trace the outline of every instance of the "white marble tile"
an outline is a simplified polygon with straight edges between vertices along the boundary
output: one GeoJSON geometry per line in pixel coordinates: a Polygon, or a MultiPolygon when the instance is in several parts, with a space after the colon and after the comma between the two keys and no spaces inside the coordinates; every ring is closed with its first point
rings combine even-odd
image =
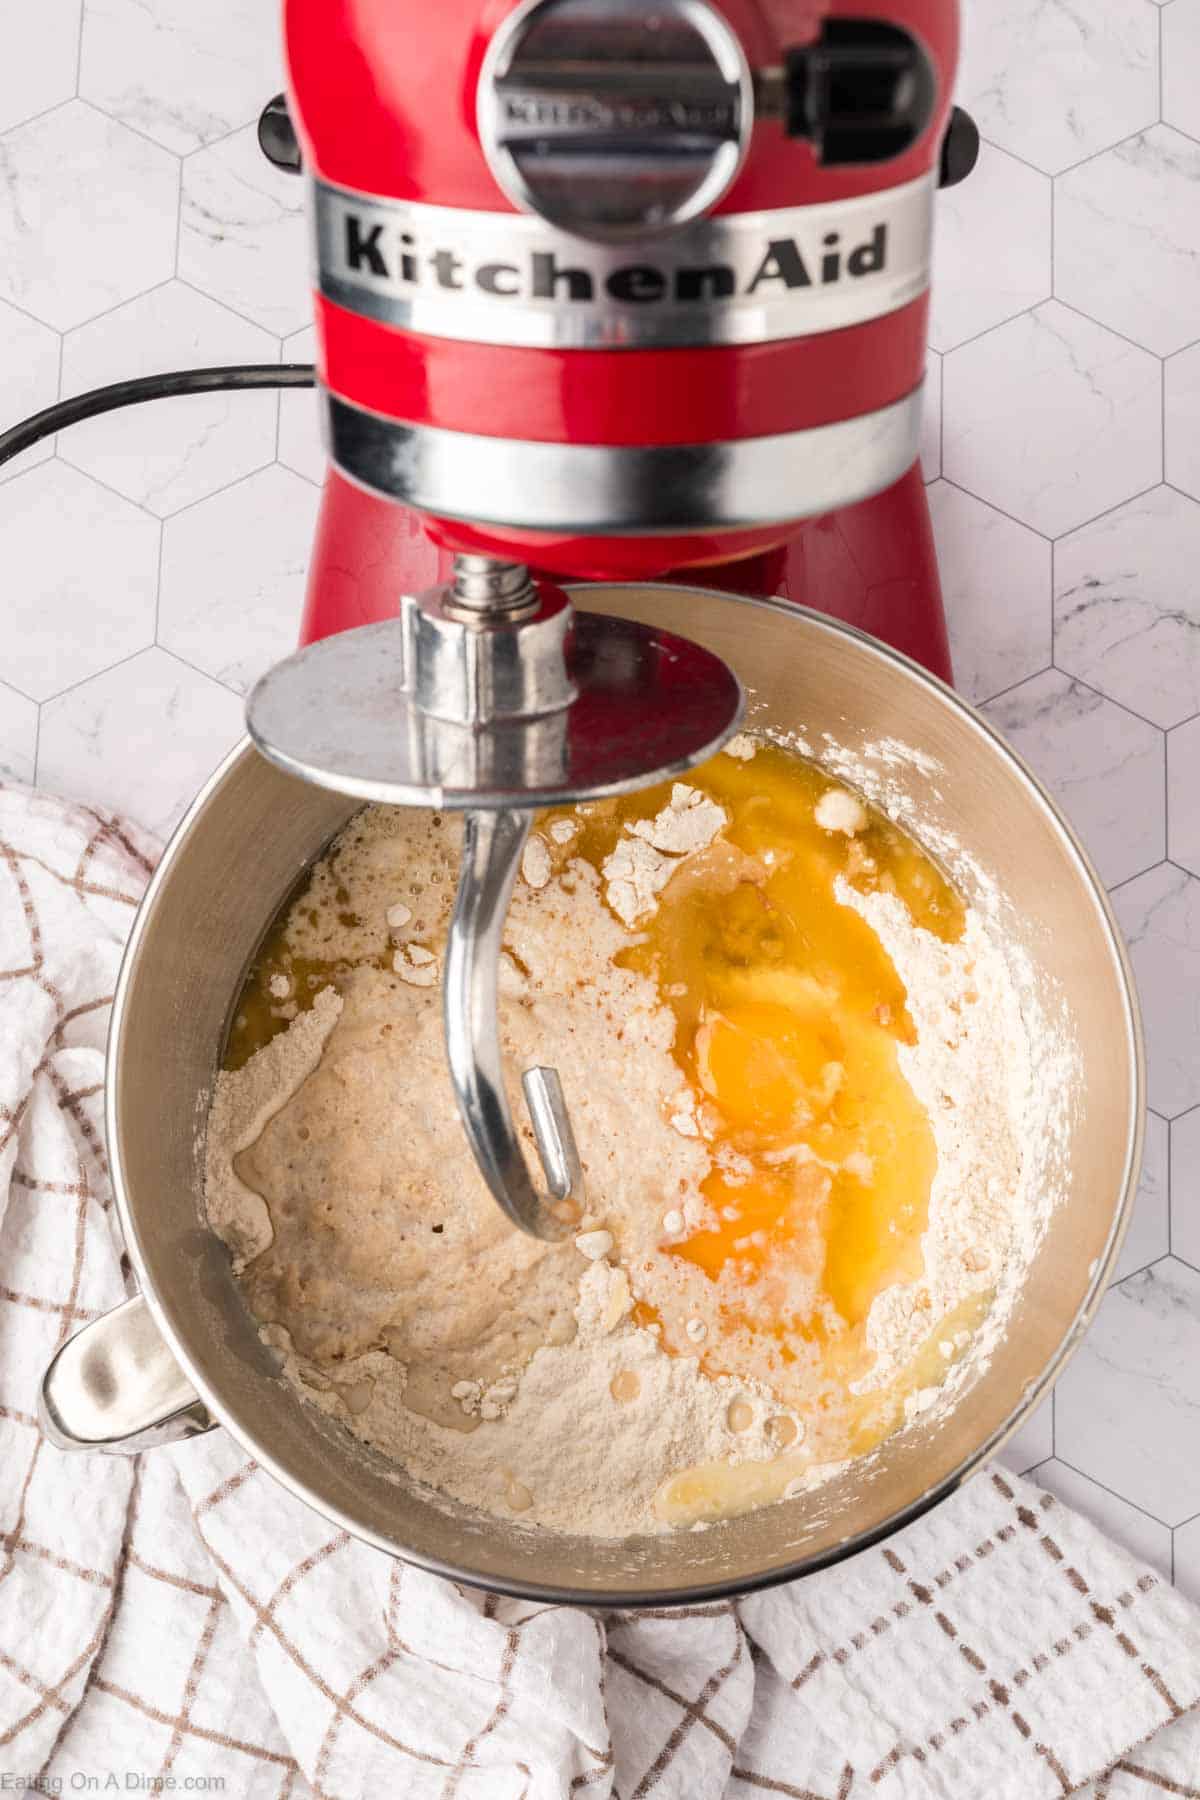
{"type": "Polygon", "coordinates": [[[1171,1577],[1172,1534],[1169,1528],[1108,1489],[1099,1485],[1056,1458],[1038,1468],[1033,1478],[1037,1484],[1113,1538],[1168,1581],[1171,1577]]]}
{"type": "MultiPolygon", "coordinates": [[[[1200,1605],[1200,1518],[1195,1518],[1174,1531],[1174,1580],[1176,1588],[1187,1598],[1200,1605]]],[[[1194,1772],[1181,1770],[1180,1777],[1184,1778],[1194,1772]]]]}
{"type": "Polygon", "coordinates": [[[1151,355],[1052,301],[946,354],[943,367],[943,472],[949,479],[1052,537],[1068,531],[1157,481],[1161,471],[1161,411],[1158,365],[1151,355]]]}
{"type": "Polygon", "coordinates": [[[1057,1384],[1055,1444],[1058,1457],[1168,1525],[1178,1524],[1200,1510],[1200,1274],[1171,1257],[1109,1290],[1085,1340],[1057,1384]]]}
{"type": "Polygon", "coordinates": [[[294,332],[308,322],[311,309],[308,237],[303,211],[304,183],[270,166],[259,149],[254,127],[248,127],[188,158],[184,166],[178,273],[194,286],[278,335],[294,332]]]}
{"type": "Polygon", "coordinates": [[[34,779],[38,716],[37,704],[0,682],[0,781],[11,780],[32,783],[34,779]]]}
{"type": "Polygon", "coordinates": [[[38,771],[40,784],[57,793],[114,808],[155,834],[166,837],[210,772],[244,731],[240,700],[211,679],[185,666],[161,649],[152,647],[43,706],[38,771]]]}
{"type": "Polygon", "coordinates": [[[1165,479],[1200,500],[1200,342],[1190,348],[1171,357],[1164,363],[1165,445],[1165,479]]]}
{"type": "Polygon", "coordinates": [[[1162,1116],[1172,1118],[1200,1102],[1200,880],[1165,862],[1116,890],[1112,898],[1117,917],[1129,948],[1142,1008],[1147,1042],[1148,1102],[1162,1116]]]}
{"type": "Polygon", "coordinates": [[[1193,873],[1200,876],[1200,718],[1195,718],[1167,733],[1167,755],[1168,855],[1193,873]]]}
{"type": "Polygon", "coordinates": [[[1162,116],[1165,121],[1195,138],[1200,136],[1200,5],[1197,0],[1174,0],[1164,8],[1162,18],[1162,116]]]}
{"type": "Polygon", "coordinates": [[[3,54],[0,58],[0,131],[31,118],[74,95],[80,24],[81,0],[38,0],[37,8],[17,23],[15,12],[6,20],[3,33],[3,54]]]}
{"type": "Polygon", "coordinates": [[[5,298],[63,331],[166,279],[173,270],[178,213],[179,165],[177,159],[81,102],[75,100],[0,137],[0,298],[5,298]]]}
{"type": "Polygon", "coordinates": [[[1055,661],[1060,667],[1160,725],[1169,727],[1200,711],[1200,504],[1161,486],[1098,519],[1058,544],[1055,553],[1055,661]]]}
{"type": "Polygon", "coordinates": [[[1150,1111],[1147,1115],[1142,1171],[1131,1219],[1112,1280],[1119,1281],[1154,1262],[1171,1248],[1169,1208],[1169,1126],[1165,1120],[1150,1111]]]}
{"type": "Polygon", "coordinates": [[[1200,1107],[1172,1121],[1170,1139],[1171,1204],[1171,1232],[1173,1253],[1200,1271],[1200,1107]]]}
{"type": "MultiPolygon", "coordinates": [[[[51,404],[58,397],[60,346],[61,341],[56,332],[0,301],[0,424],[4,429],[51,404]]],[[[0,467],[0,483],[48,458],[54,451],[54,438],[47,439],[0,467]]]]}
{"type": "MultiPolygon", "coordinates": [[[[59,447],[64,458],[162,517],[210,493],[274,459],[278,394],[266,391],[224,392],[154,401],[89,420],[64,433],[59,447]]],[[[276,338],[174,280],[67,335],[63,349],[63,394],[75,394],[114,380],[167,370],[223,364],[277,362],[279,345],[276,338]]]]}
{"type": "Polygon", "coordinates": [[[1200,335],[1200,207],[1195,196],[1200,179],[1200,144],[1161,124],[1121,144],[1056,180],[1054,290],[1057,297],[1161,355],[1178,350],[1200,335]]]}
{"type": "Polygon", "coordinates": [[[983,712],[1044,780],[1076,828],[1106,885],[1117,884],[1151,867],[1165,855],[1164,745],[1162,732],[1052,668],[1047,670],[986,705],[983,712]]]}
{"type": "Polygon", "coordinates": [[[929,496],[957,688],[977,704],[1046,667],[1051,659],[1051,546],[1044,538],[943,480],[930,487],[929,496]]]}
{"type": "Polygon", "coordinates": [[[170,519],[165,527],[157,642],[242,693],[272,664],[295,648],[319,501],[318,489],[294,473],[274,465],[170,519]]]}
{"type": "Polygon", "coordinates": [[[975,120],[984,136],[1052,174],[1152,123],[1158,117],[1158,47],[1155,9],[1139,0],[1095,0],[1083,7],[1063,0],[972,0],[965,22],[966,53],[956,96],[975,120]]]}
{"type": "Polygon", "coordinates": [[[279,9],[260,0],[206,0],[202,6],[187,0],[157,0],[149,7],[141,0],[87,0],[79,72],[79,94],[174,151],[185,153],[257,118],[265,103],[284,86],[279,9]]]}
{"type": "Polygon", "coordinates": [[[991,145],[983,143],[977,165],[966,182],[937,195],[935,247],[929,341],[936,349],[947,350],[1051,296],[1051,179],[991,145]]]}
{"type": "Polygon", "coordinates": [[[1053,1395],[1047,1395],[1001,1451],[997,1460],[1005,1467],[1017,1474],[1025,1474],[1054,1455],[1054,1422],[1053,1395]]]}
{"type": "Polygon", "coordinates": [[[46,699],[153,641],[160,528],[145,513],[54,459],[0,487],[0,553],[3,559],[5,599],[4,678],[33,699],[46,699]]]}
{"type": "MultiPolygon", "coordinates": [[[[281,393],[278,452],[278,460],[297,473],[320,485],[324,483],[328,462],[320,430],[318,390],[314,389],[294,389],[281,393]]],[[[315,357],[315,331],[309,326],[284,340],[282,361],[287,362],[313,362],[315,357]]]]}

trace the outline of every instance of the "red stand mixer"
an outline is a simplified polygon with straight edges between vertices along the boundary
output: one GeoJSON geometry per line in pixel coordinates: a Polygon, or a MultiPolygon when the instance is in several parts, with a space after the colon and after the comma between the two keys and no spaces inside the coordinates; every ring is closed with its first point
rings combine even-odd
{"type": "Polygon", "coordinates": [[[394,614],[398,596],[447,577],[455,550],[518,559],[556,578],[685,580],[805,602],[885,639],[948,680],[950,663],[927,506],[916,460],[935,188],[969,172],[978,142],[969,118],[949,107],[958,43],[954,0],[889,0],[885,15],[856,1],[560,0],[447,8],[417,17],[383,0],[288,0],[288,57],[305,169],[314,179],[318,260],[316,306],[332,461],[310,575],[303,641],[394,614]]]}

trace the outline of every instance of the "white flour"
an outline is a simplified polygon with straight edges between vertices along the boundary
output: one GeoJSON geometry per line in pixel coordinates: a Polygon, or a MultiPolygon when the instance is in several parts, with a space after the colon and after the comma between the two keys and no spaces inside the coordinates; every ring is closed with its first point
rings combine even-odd
{"type": "MultiPolygon", "coordinates": [[[[676,870],[723,830],[724,809],[677,783],[670,806],[623,837],[599,878],[568,850],[574,831],[531,838],[510,918],[503,969],[502,1034],[514,1069],[544,1058],[562,1070],[588,1174],[589,1209],[577,1245],[546,1247],[508,1229],[464,1151],[441,1058],[439,963],[457,847],[456,828],[383,821],[361,825],[347,870],[319,869],[313,896],[352,886],[357,920],[338,937],[320,906],[295,925],[295,948],[392,962],[357,974],[217,1086],[207,1145],[208,1216],[245,1268],[246,1294],[290,1380],[312,1402],[430,1486],[479,1508],[550,1528],[617,1536],[663,1528],[653,1501],[670,1476],[701,1464],[796,1461],[805,1443],[805,1415],[782,1365],[766,1368],[750,1334],[729,1327],[719,1286],[670,1245],[713,1218],[699,1186],[713,1165],[704,1097],[686,1086],[669,1051],[675,1025],[648,980],[612,963],[676,870]],[[719,1337],[729,1374],[707,1376],[698,1358],[719,1337]],[[635,1324],[634,1301],[649,1297],[660,1323],[635,1324]]],[[[920,1280],[883,1291],[866,1321],[876,1362],[857,1388],[874,1391],[901,1375],[937,1323],[975,1297],[1011,1293],[1043,1225],[1024,1142],[1033,1105],[1025,1027],[1009,969],[974,911],[957,946],[917,930],[898,900],[841,886],[837,895],[877,931],[905,986],[918,1043],[900,1049],[901,1068],[929,1116],[938,1155],[920,1280]]],[[[796,1307],[811,1306],[813,1281],[797,1245],[796,1307]]],[[[831,828],[856,826],[858,803],[848,796],[830,810],[831,828]]],[[[800,1489],[825,1476],[818,1431],[800,1489]]],[[[727,1146],[716,1153],[729,1186],[746,1177],[727,1146]]],[[[908,1397],[910,1416],[939,1396],[933,1385],[908,1397]]],[[[968,1341],[960,1329],[943,1347],[948,1368],[968,1341]]]]}
{"type": "Polygon", "coordinates": [[[901,1069],[929,1117],[938,1156],[923,1244],[924,1271],[918,1282],[890,1287],[876,1298],[868,1318],[867,1337],[878,1358],[861,1390],[883,1387],[911,1361],[934,1322],[959,1309],[972,1295],[1005,1290],[1028,1264],[1045,1223],[1041,1192],[1032,1184],[1020,1134],[1031,1104],[1029,1045],[1017,997],[1003,959],[975,911],[968,911],[962,940],[951,945],[915,928],[901,902],[881,892],[865,897],[839,879],[837,896],[872,924],[905,986],[918,1043],[898,1049],[901,1069]]]}

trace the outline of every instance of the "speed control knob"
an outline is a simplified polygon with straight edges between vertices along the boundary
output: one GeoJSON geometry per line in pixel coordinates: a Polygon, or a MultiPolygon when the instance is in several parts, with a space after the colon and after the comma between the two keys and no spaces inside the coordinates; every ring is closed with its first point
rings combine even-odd
{"type": "Polygon", "coordinates": [[[788,52],[786,63],[786,129],[790,135],[809,139],[822,166],[877,163],[897,157],[915,143],[932,119],[937,99],[934,68],[924,47],[904,29],[882,20],[827,17],[818,40],[788,52]]]}

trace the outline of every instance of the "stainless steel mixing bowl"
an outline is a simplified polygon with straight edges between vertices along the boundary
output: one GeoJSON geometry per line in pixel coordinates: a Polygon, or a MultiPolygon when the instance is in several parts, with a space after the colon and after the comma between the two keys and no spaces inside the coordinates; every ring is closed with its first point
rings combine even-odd
{"type": "Polygon", "coordinates": [[[46,1377],[42,1417],[57,1442],[128,1450],[221,1422],[286,1488],[365,1541],[438,1572],[509,1593],[594,1604],[683,1603],[806,1574],[879,1540],[939,1501],[991,1455],[1037,1403],[1088,1324],[1119,1246],[1140,1160],[1143,1084],[1140,1033],[1130,973],[1105,896],[1078,843],[1036,780],[972,710],[943,686],[875,641],[796,606],[676,588],[592,587],[575,592],[577,605],[647,620],[697,639],[729,660],[750,690],[752,723],[804,735],[819,756],[826,733],[886,783],[894,807],[961,842],[1003,898],[1004,928],[1027,958],[1045,1004],[1062,1008],[1079,1066],[1068,1098],[1061,1194],[1000,1344],[952,1408],[922,1417],[820,1491],[696,1532],[616,1542],[544,1533],[477,1514],[420,1489],[296,1396],[277,1374],[234,1284],[225,1250],[205,1226],[200,1199],[206,1104],[241,980],[273,915],[303,870],[353,812],[352,803],[279,774],[246,745],[230,756],[195,802],[167,849],[135,923],[113,1007],[107,1129],[116,1200],[143,1296],[88,1327],[62,1350],[46,1377]]]}

